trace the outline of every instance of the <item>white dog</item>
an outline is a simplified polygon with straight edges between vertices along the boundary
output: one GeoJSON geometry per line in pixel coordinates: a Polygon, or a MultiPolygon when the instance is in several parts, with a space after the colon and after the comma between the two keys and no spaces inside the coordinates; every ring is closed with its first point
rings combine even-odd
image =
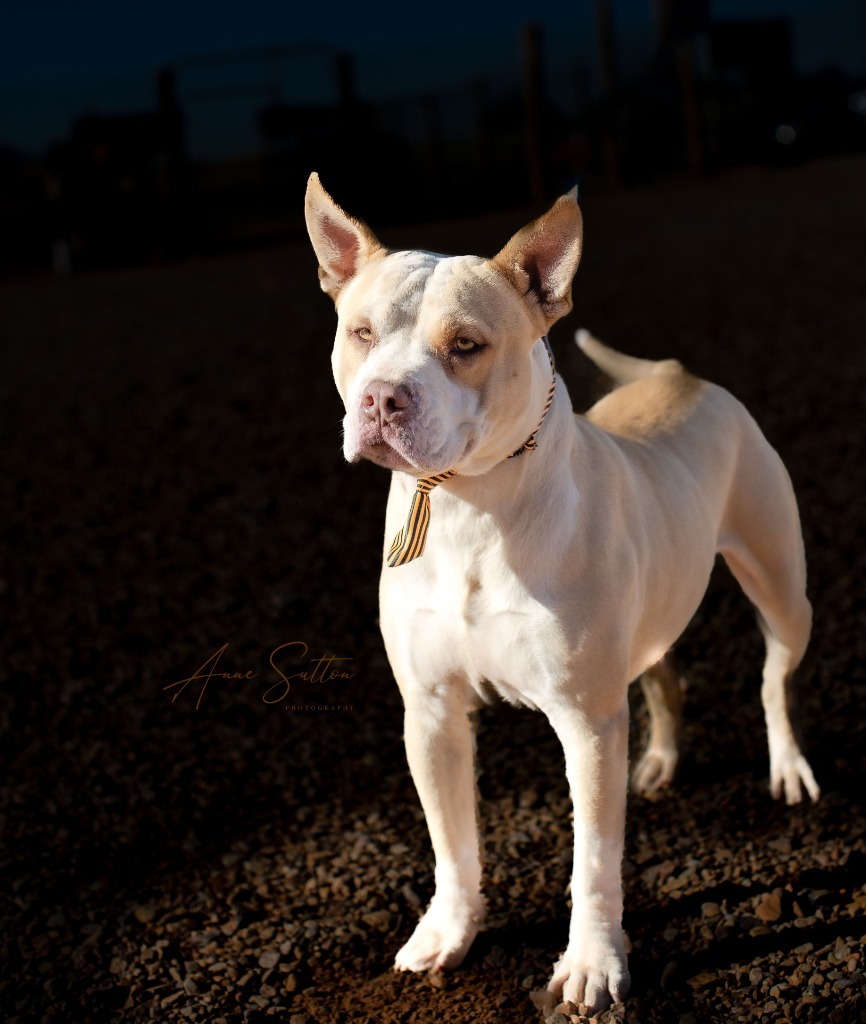
{"type": "Polygon", "coordinates": [[[553,369],[545,334],[571,307],[571,282],[581,255],[582,221],[575,194],[562,197],[545,215],[516,234],[494,259],[386,250],[364,224],[346,215],[311,175],[305,209],[322,288],[335,300],[339,320],[331,365],[345,407],[344,454],[350,462],[365,457],[393,471],[380,588],[381,630],[405,707],[405,747],[435,852],[435,895],[412,936],[396,956],[396,968],[415,971],[452,967],[463,959],[483,919],[470,712],[495,695],[545,713],[563,746],[576,823],[569,946],[554,968],[550,991],[594,1013],[625,996],[629,983],[622,929],[621,865],[627,781],[628,684],[640,676],[651,714],[651,737],[632,781],[643,792],[665,785],[675,773],[680,726],[679,689],[667,655],[703,597],[717,551],[721,553],[757,611],[767,650],[761,691],[769,737],[771,790],[791,803],[820,794],[791,724],[791,677],[807,646],[811,622],[801,530],[791,483],[782,463],[744,407],[726,391],[689,375],[676,361],[650,362],[619,355],[581,331],[577,342],[620,386],[583,416],[574,414],[565,386],[553,369]]]}

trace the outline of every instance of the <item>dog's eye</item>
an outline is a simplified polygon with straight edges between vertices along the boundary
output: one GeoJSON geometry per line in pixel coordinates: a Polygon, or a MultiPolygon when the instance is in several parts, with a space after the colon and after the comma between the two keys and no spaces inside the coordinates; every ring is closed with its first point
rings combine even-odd
{"type": "Polygon", "coordinates": [[[368,343],[372,341],[374,336],[372,330],[368,327],[359,327],[353,332],[358,339],[364,343],[368,343]]]}
{"type": "Polygon", "coordinates": [[[454,343],[454,351],[465,354],[473,352],[480,349],[480,345],[474,341],[468,338],[458,338],[454,343]]]}

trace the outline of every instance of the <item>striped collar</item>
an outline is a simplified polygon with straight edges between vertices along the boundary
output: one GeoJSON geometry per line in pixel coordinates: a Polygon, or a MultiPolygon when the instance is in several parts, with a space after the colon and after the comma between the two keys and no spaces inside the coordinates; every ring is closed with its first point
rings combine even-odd
{"type": "MultiPolygon", "coordinates": [[[[453,477],[458,475],[456,470],[449,470],[444,473],[422,478],[417,481],[407,520],[394,539],[387,556],[387,563],[390,568],[405,564],[421,556],[424,552],[430,517],[430,503],[429,494],[436,486],[453,477]]],[[[556,388],[556,372],[553,354],[547,335],[542,337],[551,366],[552,380],[538,424],[526,441],[503,461],[517,457],[538,447],[537,435],[551,406],[556,388]]]]}

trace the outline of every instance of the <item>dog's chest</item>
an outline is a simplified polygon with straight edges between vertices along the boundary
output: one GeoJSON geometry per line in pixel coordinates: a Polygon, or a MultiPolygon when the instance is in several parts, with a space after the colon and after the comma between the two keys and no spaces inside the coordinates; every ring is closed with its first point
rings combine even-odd
{"type": "MultiPolygon", "coordinates": [[[[561,581],[549,553],[555,528],[533,513],[503,529],[502,516],[480,511],[473,503],[435,493],[426,549],[422,557],[401,567],[384,567],[381,592],[381,624],[395,672],[425,688],[440,686],[443,680],[458,679],[469,686],[479,700],[488,701],[494,693],[512,702],[536,708],[544,690],[567,678],[570,646],[563,624],[561,581]]],[[[392,493],[387,537],[399,526],[406,496],[392,493]]],[[[514,503],[514,494],[503,495],[503,504],[514,503]]]]}
{"type": "Polygon", "coordinates": [[[487,703],[494,693],[513,703],[535,707],[540,691],[565,676],[567,658],[557,617],[550,607],[531,595],[507,567],[487,561],[465,567],[453,564],[437,574],[436,582],[428,590],[417,592],[416,631],[422,657],[432,678],[447,678],[457,673],[468,683],[479,700],[487,703]]]}

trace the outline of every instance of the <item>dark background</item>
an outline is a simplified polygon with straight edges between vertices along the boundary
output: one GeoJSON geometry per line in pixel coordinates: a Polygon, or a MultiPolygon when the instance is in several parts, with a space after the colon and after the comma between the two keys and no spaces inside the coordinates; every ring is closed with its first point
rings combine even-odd
{"type": "MultiPolygon", "coordinates": [[[[334,318],[301,227],[303,183],[313,167],[349,212],[369,217],[387,245],[490,255],[564,188],[579,183],[587,231],[573,314],[553,331],[553,348],[577,409],[584,409],[605,387],[571,343],[578,325],[637,356],[675,357],[744,400],[788,465],[800,500],[816,617],[813,643],[800,673],[805,741],[825,796],[817,805],[790,809],[771,801],[759,692],[761,647],[748,605],[721,569],[679,648],[686,686],[686,751],[680,783],[656,801],[630,799],[625,874],[633,985],[630,1021],[864,1020],[863,600],[864,175],[863,22],[859,4],[637,4],[496,8],[355,12],[154,5],[137,23],[100,4],[21,10],[3,41],[0,119],[0,438],[3,820],[1,1011],[8,1020],[526,1021],[538,1017],[530,999],[566,942],[571,819],[560,750],[542,717],[498,706],[482,714],[479,748],[490,923],[461,970],[445,978],[393,976],[388,967],[433,889],[429,842],[402,751],[400,703],[377,631],[376,594],[387,474],[340,459],[340,407],[328,366],[334,318]],[[294,672],[325,656],[344,658],[349,680],[295,680],[289,698],[268,705],[270,651],[295,640],[309,649],[278,662],[294,672]],[[216,670],[246,676],[167,690],[228,643],[216,670]]],[[[645,738],[645,710],[634,701],[634,752],[645,738]]]]}
{"type": "Polygon", "coordinates": [[[857,0],[597,0],[576,4],[555,0],[530,8],[519,4],[384,5],[372,12],[343,5],[307,5],[302,12],[265,0],[216,9],[200,0],[149,4],[136,14],[97,0],[92,3],[20,5],[0,44],[0,270],[53,267],[56,273],[152,262],[296,238],[303,229],[295,197],[312,169],[359,214],[384,223],[420,221],[538,204],[576,184],[585,192],[687,174],[698,178],[744,162],[784,166],[830,154],[863,151],[866,138],[866,8],[857,0]]]}

